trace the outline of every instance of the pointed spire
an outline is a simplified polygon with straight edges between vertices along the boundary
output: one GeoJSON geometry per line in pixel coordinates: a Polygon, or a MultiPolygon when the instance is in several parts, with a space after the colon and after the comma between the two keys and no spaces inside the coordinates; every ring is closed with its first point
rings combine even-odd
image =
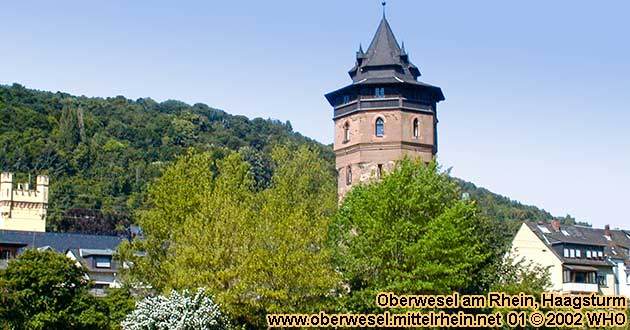
{"type": "Polygon", "coordinates": [[[403,43],[401,48],[396,39],[385,15],[381,21],[375,34],[367,50],[364,53],[361,43],[357,55],[357,62],[354,68],[350,70],[349,74],[354,81],[359,81],[369,77],[373,78],[378,77],[397,77],[404,80],[411,81],[416,81],[420,73],[417,67],[410,62],[407,52],[403,43]]]}
{"type": "Polygon", "coordinates": [[[387,17],[386,16],[386,1],[384,1],[380,4],[382,4],[383,10],[383,18],[387,17]]]}
{"type": "Polygon", "coordinates": [[[397,41],[386,18],[383,18],[380,23],[375,35],[367,51],[367,60],[370,65],[386,65],[398,63],[398,57],[400,56],[401,50],[397,41]]]}

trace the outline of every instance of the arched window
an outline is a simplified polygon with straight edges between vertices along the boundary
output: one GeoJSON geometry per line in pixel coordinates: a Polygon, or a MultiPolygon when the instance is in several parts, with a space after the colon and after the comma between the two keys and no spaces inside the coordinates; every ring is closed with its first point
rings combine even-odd
{"type": "Polygon", "coordinates": [[[343,142],[347,142],[350,141],[350,126],[348,122],[346,122],[343,127],[344,133],[344,138],[343,142]]]}
{"type": "Polygon", "coordinates": [[[375,135],[378,137],[382,137],[384,134],[384,121],[383,119],[379,117],[376,121],[375,124],[375,135]]]}
{"type": "Polygon", "coordinates": [[[416,138],[416,140],[419,136],[419,121],[417,118],[413,120],[413,126],[412,130],[413,138],[416,138]]]}
{"type": "Polygon", "coordinates": [[[352,170],[351,166],[348,166],[346,169],[346,183],[347,185],[351,185],[352,183],[352,170]]]}

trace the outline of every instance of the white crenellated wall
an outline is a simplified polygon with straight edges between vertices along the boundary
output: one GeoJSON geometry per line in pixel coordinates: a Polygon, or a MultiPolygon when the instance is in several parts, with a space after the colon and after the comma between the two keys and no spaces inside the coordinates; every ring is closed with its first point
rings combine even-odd
{"type": "Polygon", "coordinates": [[[26,183],[14,185],[12,173],[2,172],[0,175],[0,229],[44,232],[46,227],[46,213],[48,202],[48,190],[49,180],[48,176],[42,175],[37,176],[35,190],[26,183]]]}

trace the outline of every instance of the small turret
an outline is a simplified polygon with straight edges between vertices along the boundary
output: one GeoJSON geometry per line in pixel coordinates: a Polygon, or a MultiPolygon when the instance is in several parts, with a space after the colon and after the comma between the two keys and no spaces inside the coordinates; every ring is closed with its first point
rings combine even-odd
{"type": "Polygon", "coordinates": [[[48,202],[48,193],[49,177],[45,175],[38,175],[36,179],[36,186],[37,194],[40,195],[43,200],[43,204],[48,202]]]}
{"type": "Polygon", "coordinates": [[[7,172],[2,172],[0,176],[0,200],[9,200],[11,199],[11,195],[13,188],[13,173],[7,172]]]}

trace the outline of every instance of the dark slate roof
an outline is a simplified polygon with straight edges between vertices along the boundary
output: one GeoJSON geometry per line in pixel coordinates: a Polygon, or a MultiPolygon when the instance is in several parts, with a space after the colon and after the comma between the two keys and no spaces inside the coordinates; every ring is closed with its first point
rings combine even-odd
{"type": "Polygon", "coordinates": [[[409,57],[405,50],[400,47],[396,39],[386,18],[383,17],[367,52],[363,52],[361,47],[357,53],[357,58],[355,66],[349,72],[350,77],[356,82],[368,78],[397,77],[405,81],[415,82],[420,75],[420,72],[416,66],[409,61],[409,57]]]}
{"type": "Polygon", "coordinates": [[[86,249],[116,249],[125,238],[114,236],[91,235],[66,233],[42,232],[16,231],[10,230],[0,230],[0,244],[5,243],[18,243],[25,244],[29,247],[39,248],[48,246],[59,252],[64,253],[68,250],[81,248],[86,249]]]}
{"type": "Polygon", "coordinates": [[[602,231],[600,234],[597,229],[587,227],[571,225],[561,225],[561,230],[557,231],[548,223],[535,223],[529,222],[526,224],[538,234],[543,234],[551,244],[566,243],[586,245],[604,246],[608,245],[602,231]],[[544,232],[541,228],[545,228],[549,233],[544,232]],[[565,231],[568,235],[562,232],[565,231]]]}
{"type": "MultiPolygon", "coordinates": [[[[560,230],[556,231],[550,223],[542,223],[526,222],[526,225],[548,246],[565,243],[569,244],[586,245],[603,247],[605,256],[624,260],[626,265],[630,265],[630,257],[628,250],[630,247],[630,233],[623,230],[611,229],[609,239],[605,235],[605,229],[601,229],[575,225],[568,225],[564,224],[560,226],[560,230]]],[[[557,255],[561,260],[567,264],[586,265],[609,265],[609,263],[603,260],[567,258],[557,255]]]]}
{"type": "Polygon", "coordinates": [[[82,257],[80,249],[73,248],[69,250],[82,266],[87,269],[91,272],[96,273],[113,273],[119,271],[119,262],[115,259],[110,260],[111,268],[99,268],[93,267],[92,257],[99,254],[91,255],[87,255],[84,253],[82,257]]]}

